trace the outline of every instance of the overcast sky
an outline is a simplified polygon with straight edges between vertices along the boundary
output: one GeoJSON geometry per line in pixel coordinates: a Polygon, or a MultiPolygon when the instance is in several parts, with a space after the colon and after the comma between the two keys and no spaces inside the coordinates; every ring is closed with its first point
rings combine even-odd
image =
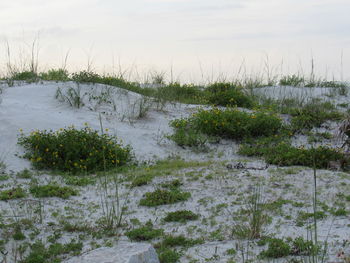
{"type": "Polygon", "coordinates": [[[64,55],[69,51],[68,65],[70,70],[85,69],[89,58],[96,71],[111,71],[116,68],[119,60],[124,69],[132,67],[140,72],[152,69],[169,73],[172,67],[176,76],[184,80],[197,80],[202,73],[207,77],[221,73],[231,77],[236,74],[243,60],[247,72],[263,72],[266,68],[263,63],[268,60],[270,70],[289,72],[303,71],[309,73],[312,56],[314,58],[316,69],[321,76],[340,78],[342,71],[345,79],[350,79],[350,0],[128,0],[5,0],[0,2],[0,36],[2,52],[0,58],[3,65],[6,61],[4,47],[5,39],[9,42],[13,56],[26,53],[27,45],[39,34],[39,62],[42,69],[61,66],[64,55]]]}

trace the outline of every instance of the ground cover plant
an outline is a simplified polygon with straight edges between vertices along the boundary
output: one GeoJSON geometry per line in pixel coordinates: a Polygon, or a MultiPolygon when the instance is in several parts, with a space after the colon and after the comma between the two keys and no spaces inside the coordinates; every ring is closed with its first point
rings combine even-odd
{"type": "Polygon", "coordinates": [[[203,136],[208,136],[240,140],[244,138],[249,138],[274,135],[282,129],[282,122],[280,118],[275,115],[263,112],[259,112],[247,113],[234,108],[223,109],[216,108],[209,110],[200,110],[189,118],[177,119],[170,122],[171,127],[173,127],[175,131],[169,138],[173,140],[180,146],[197,146],[205,143],[203,136]]]}
{"type": "Polygon", "coordinates": [[[73,195],[73,196],[79,194],[76,190],[71,187],[65,186],[61,186],[54,184],[48,184],[46,185],[34,185],[30,187],[30,192],[33,196],[38,198],[47,197],[58,197],[66,199],[73,195]]]}
{"type": "Polygon", "coordinates": [[[69,127],[55,131],[35,131],[27,136],[22,133],[17,142],[24,147],[26,151],[25,158],[29,159],[34,167],[38,169],[49,169],[74,173],[84,173],[95,171],[101,171],[124,165],[130,162],[132,158],[132,154],[130,146],[124,146],[119,142],[117,137],[106,134],[101,134],[87,127],[79,130],[73,127],[69,127]]]}

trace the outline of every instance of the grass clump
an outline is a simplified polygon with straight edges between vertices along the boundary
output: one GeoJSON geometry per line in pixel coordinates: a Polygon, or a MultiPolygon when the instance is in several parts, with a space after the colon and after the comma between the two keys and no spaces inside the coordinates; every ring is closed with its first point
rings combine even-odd
{"type": "Polygon", "coordinates": [[[289,244],[283,240],[281,239],[276,238],[272,238],[268,240],[268,246],[267,250],[263,250],[260,254],[261,257],[264,258],[279,258],[288,256],[291,252],[291,248],[289,244]]]}
{"type": "Polygon", "coordinates": [[[149,184],[153,179],[154,177],[155,176],[148,174],[144,175],[141,175],[134,178],[131,183],[131,187],[137,187],[149,184]]]}
{"type": "Polygon", "coordinates": [[[197,239],[191,239],[187,238],[184,236],[183,235],[175,236],[167,235],[169,236],[165,236],[164,240],[159,244],[157,245],[164,248],[165,247],[169,248],[170,247],[176,247],[178,246],[183,247],[187,247],[187,248],[198,244],[202,244],[203,242],[203,240],[197,239]]]}
{"type": "Polygon", "coordinates": [[[166,190],[158,189],[153,192],[149,192],[145,193],[144,198],[140,200],[140,205],[144,206],[148,206],[150,207],[162,205],[171,204],[178,202],[184,201],[188,200],[191,196],[192,195],[188,192],[181,192],[180,190],[176,189],[166,190]]]}
{"type": "Polygon", "coordinates": [[[24,259],[19,262],[21,263],[58,263],[62,261],[63,255],[71,254],[72,255],[77,255],[81,252],[83,245],[81,242],[76,242],[74,239],[70,242],[65,244],[57,243],[52,244],[47,247],[40,241],[37,242],[31,245],[29,254],[24,259]]]}
{"type": "Polygon", "coordinates": [[[34,196],[38,198],[47,197],[57,197],[65,199],[69,198],[70,196],[74,196],[78,194],[78,192],[74,189],[70,187],[66,186],[61,186],[54,184],[49,184],[45,185],[40,185],[31,186],[30,189],[30,193],[34,196]]]}
{"type": "Polygon", "coordinates": [[[50,169],[73,173],[78,173],[100,171],[113,168],[127,164],[132,159],[131,146],[124,146],[118,142],[117,137],[106,134],[101,135],[96,131],[94,131],[87,127],[83,129],[79,130],[72,127],[55,131],[36,131],[27,136],[22,133],[17,142],[24,147],[26,151],[25,158],[29,159],[35,168],[40,169],[50,169]]]}
{"type": "Polygon", "coordinates": [[[179,260],[181,257],[181,253],[178,252],[178,251],[168,248],[165,248],[161,249],[157,249],[158,256],[159,258],[159,262],[162,263],[174,263],[179,262],[179,260]]]}
{"type": "Polygon", "coordinates": [[[293,86],[297,87],[298,86],[302,86],[304,83],[304,78],[294,74],[292,75],[284,76],[280,79],[279,84],[279,85],[284,86],[293,86]]]}
{"type": "Polygon", "coordinates": [[[164,219],[165,222],[179,222],[183,223],[187,221],[197,220],[199,217],[199,215],[192,212],[193,211],[185,210],[177,210],[179,211],[171,212],[167,213],[166,217],[164,219]]]}
{"type": "Polygon", "coordinates": [[[22,198],[26,197],[26,193],[20,186],[11,189],[0,191],[0,200],[4,201],[9,200],[15,199],[22,198]]]}
{"type": "Polygon", "coordinates": [[[313,99],[302,107],[300,108],[294,108],[289,110],[293,118],[291,122],[292,128],[297,131],[308,130],[312,129],[314,127],[320,127],[325,121],[330,120],[337,121],[335,120],[340,120],[343,118],[343,114],[336,110],[336,107],[332,103],[328,102],[322,102],[317,99],[313,99]]]}
{"type": "Polygon", "coordinates": [[[25,81],[29,83],[32,82],[36,82],[39,78],[38,74],[36,72],[32,71],[24,71],[22,72],[16,72],[12,75],[11,79],[16,80],[25,81]]]}
{"type": "Polygon", "coordinates": [[[260,140],[254,142],[241,145],[239,150],[239,154],[250,156],[259,156],[264,158],[267,163],[272,164],[284,166],[298,165],[312,167],[315,165],[316,168],[328,168],[331,161],[343,160],[347,161],[345,155],[338,150],[322,146],[315,148],[307,149],[303,147],[297,147],[291,146],[290,142],[285,142],[281,141],[273,142],[273,139],[269,138],[260,140]]]}
{"type": "Polygon", "coordinates": [[[155,229],[153,228],[153,224],[149,221],[143,226],[139,228],[136,228],[125,233],[128,238],[133,241],[146,241],[161,237],[163,234],[163,229],[155,229]]]}
{"type": "Polygon", "coordinates": [[[238,86],[231,83],[222,83],[218,82],[210,85],[205,89],[209,92],[208,97],[208,102],[214,105],[221,106],[236,106],[241,107],[250,108],[255,104],[252,98],[244,93],[242,87],[238,87],[238,86]]]}
{"type": "Polygon", "coordinates": [[[63,69],[51,69],[47,72],[44,72],[39,74],[40,79],[48,81],[68,81],[69,79],[69,74],[67,70],[63,69]]]}
{"type": "Polygon", "coordinates": [[[171,127],[175,128],[175,133],[169,137],[181,146],[192,146],[200,144],[203,140],[199,137],[204,135],[208,136],[233,139],[253,138],[263,136],[270,136],[275,134],[280,131],[282,127],[282,123],[281,119],[274,115],[262,112],[249,113],[240,111],[236,109],[221,109],[216,108],[209,110],[200,110],[191,117],[186,119],[177,119],[170,122],[171,127]]]}

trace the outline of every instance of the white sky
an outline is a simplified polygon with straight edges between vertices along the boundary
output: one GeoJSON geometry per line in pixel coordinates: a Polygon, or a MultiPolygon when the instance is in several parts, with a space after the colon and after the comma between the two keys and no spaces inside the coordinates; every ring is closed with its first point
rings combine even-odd
{"type": "Polygon", "coordinates": [[[95,70],[109,72],[120,62],[124,70],[132,68],[139,71],[141,78],[144,71],[154,70],[167,72],[168,76],[172,67],[175,76],[185,81],[195,81],[201,78],[201,73],[209,78],[215,78],[221,74],[233,79],[244,59],[246,72],[265,72],[264,61],[268,61],[269,68],[279,73],[282,71],[292,73],[299,71],[309,74],[311,61],[313,56],[318,74],[323,77],[340,79],[342,74],[345,80],[350,80],[350,0],[127,0],[0,0],[0,38],[2,42],[0,55],[0,64],[6,64],[5,39],[10,43],[12,56],[17,56],[16,63],[20,63],[19,55],[25,56],[29,50],[28,45],[39,33],[39,63],[42,69],[61,66],[64,55],[69,50],[68,66],[70,70],[80,70],[86,68],[88,58],[92,59],[95,70]]]}

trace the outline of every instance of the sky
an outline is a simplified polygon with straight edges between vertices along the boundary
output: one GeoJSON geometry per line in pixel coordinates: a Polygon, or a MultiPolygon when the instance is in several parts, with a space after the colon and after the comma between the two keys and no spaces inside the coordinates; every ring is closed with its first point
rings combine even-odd
{"type": "Polygon", "coordinates": [[[300,73],[306,75],[310,74],[312,61],[316,72],[320,77],[341,80],[350,80],[350,18],[348,14],[350,7],[350,0],[183,0],[13,0],[0,2],[0,63],[4,71],[8,61],[6,45],[10,45],[11,63],[23,66],[28,59],[31,45],[35,39],[38,56],[39,68],[43,70],[64,65],[64,58],[68,54],[67,67],[71,72],[90,68],[101,73],[114,73],[123,72],[134,79],[145,79],[153,72],[164,73],[167,78],[193,82],[221,78],[234,78],[238,75],[252,76],[300,73]]]}

